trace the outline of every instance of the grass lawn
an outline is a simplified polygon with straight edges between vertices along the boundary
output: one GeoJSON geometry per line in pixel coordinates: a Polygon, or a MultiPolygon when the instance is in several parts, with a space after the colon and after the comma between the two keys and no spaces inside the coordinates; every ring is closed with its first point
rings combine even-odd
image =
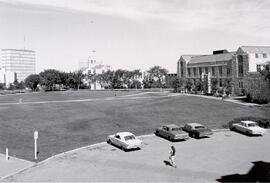
{"type": "MultiPolygon", "coordinates": [[[[153,133],[155,128],[165,124],[174,123],[180,125],[189,122],[199,122],[205,124],[211,128],[220,128],[226,123],[236,117],[248,116],[252,116],[269,118],[269,107],[266,111],[258,107],[249,107],[223,101],[189,96],[163,97],[159,94],[147,95],[154,98],[117,99],[119,95],[134,94],[129,92],[117,93],[116,98],[114,92],[107,91],[93,93],[89,92],[81,93],[68,93],[32,94],[21,95],[25,100],[34,101],[74,99],[91,98],[100,98],[110,96],[116,100],[102,100],[83,102],[76,102],[41,104],[0,105],[0,152],[4,153],[6,147],[9,148],[10,155],[14,155],[21,158],[33,161],[34,155],[33,148],[34,144],[33,135],[34,129],[39,131],[38,147],[39,155],[39,161],[56,154],[98,142],[104,141],[107,135],[120,131],[129,131],[139,135],[153,133]]],[[[14,96],[5,96],[5,102],[14,100],[14,96]]],[[[21,97],[18,94],[17,99],[21,97]]]]}
{"type": "Polygon", "coordinates": [[[21,98],[23,102],[27,102],[48,101],[54,101],[73,100],[77,100],[95,98],[99,98],[110,97],[128,95],[133,94],[140,93],[140,91],[114,91],[110,90],[92,91],[87,90],[73,91],[67,90],[69,91],[53,92],[46,92],[28,93],[18,94],[4,95],[0,95],[0,104],[3,103],[18,103],[21,98]]]}

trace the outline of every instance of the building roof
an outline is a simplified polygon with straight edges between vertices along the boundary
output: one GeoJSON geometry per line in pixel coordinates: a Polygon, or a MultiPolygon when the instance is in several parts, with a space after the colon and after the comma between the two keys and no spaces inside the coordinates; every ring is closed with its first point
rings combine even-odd
{"type": "Polygon", "coordinates": [[[218,54],[210,55],[206,55],[191,57],[190,61],[188,62],[191,63],[197,63],[212,62],[227,61],[232,59],[232,56],[237,52],[228,52],[230,53],[218,54]]]}
{"type": "Polygon", "coordinates": [[[200,55],[181,55],[180,59],[182,56],[182,59],[186,61],[186,63],[188,63],[192,57],[198,56],[202,56],[200,55]]]}
{"type": "Polygon", "coordinates": [[[270,46],[241,46],[238,48],[245,52],[250,53],[270,53],[270,46]]]}

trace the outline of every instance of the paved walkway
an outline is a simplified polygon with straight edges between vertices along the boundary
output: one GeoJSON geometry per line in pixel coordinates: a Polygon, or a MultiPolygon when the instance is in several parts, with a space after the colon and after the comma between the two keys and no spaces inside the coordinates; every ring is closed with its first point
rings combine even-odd
{"type": "Polygon", "coordinates": [[[28,161],[20,159],[14,157],[10,157],[9,160],[6,160],[6,158],[4,154],[0,154],[0,178],[2,178],[9,175],[13,174],[26,168],[28,168],[34,165],[36,163],[28,161]]]}
{"type": "Polygon", "coordinates": [[[51,181],[63,182],[106,181],[114,182],[125,181],[135,181],[133,182],[147,181],[156,182],[154,181],[170,182],[174,181],[181,182],[213,182],[227,180],[226,178],[230,177],[232,182],[237,176],[244,177],[251,174],[256,169],[258,164],[270,166],[270,147],[269,145],[270,137],[269,133],[261,137],[250,137],[230,131],[224,132],[217,132],[210,138],[198,139],[190,139],[186,141],[173,143],[154,135],[143,138],[144,144],[142,150],[128,152],[124,152],[119,149],[105,143],[97,146],[92,146],[69,152],[40,163],[36,166],[2,180],[5,181],[32,181],[36,182],[51,181]],[[168,160],[169,149],[172,144],[176,147],[176,161],[178,168],[174,168],[164,164],[164,160],[168,160]]]}

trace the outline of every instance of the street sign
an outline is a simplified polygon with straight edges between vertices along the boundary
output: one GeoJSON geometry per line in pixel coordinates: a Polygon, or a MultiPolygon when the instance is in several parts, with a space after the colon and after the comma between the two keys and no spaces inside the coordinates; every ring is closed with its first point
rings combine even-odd
{"type": "Polygon", "coordinates": [[[35,140],[38,139],[38,131],[35,131],[34,134],[34,138],[35,140]]]}

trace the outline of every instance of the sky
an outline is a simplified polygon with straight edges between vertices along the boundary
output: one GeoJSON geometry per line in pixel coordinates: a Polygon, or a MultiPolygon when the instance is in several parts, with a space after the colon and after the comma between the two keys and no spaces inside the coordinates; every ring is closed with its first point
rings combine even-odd
{"type": "Polygon", "coordinates": [[[78,69],[78,62],[92,56],[107,65],[111,65],[113,69],[126,69],[130,70],[137,69],[146,70],[155,65],[166,68],[171,73],[176,73],[177,60],[184,54],[211,54],[213,50],[224,49],[235,52],[239,46],[270,46],[270,0],[151,0],[25,0],[0,0],[0,49],[10,48],[19,49],[25,48],[36,51],[36,69],[38,73],[46,69],[57,69],[63,71],[74,71],[78,69]]]}

